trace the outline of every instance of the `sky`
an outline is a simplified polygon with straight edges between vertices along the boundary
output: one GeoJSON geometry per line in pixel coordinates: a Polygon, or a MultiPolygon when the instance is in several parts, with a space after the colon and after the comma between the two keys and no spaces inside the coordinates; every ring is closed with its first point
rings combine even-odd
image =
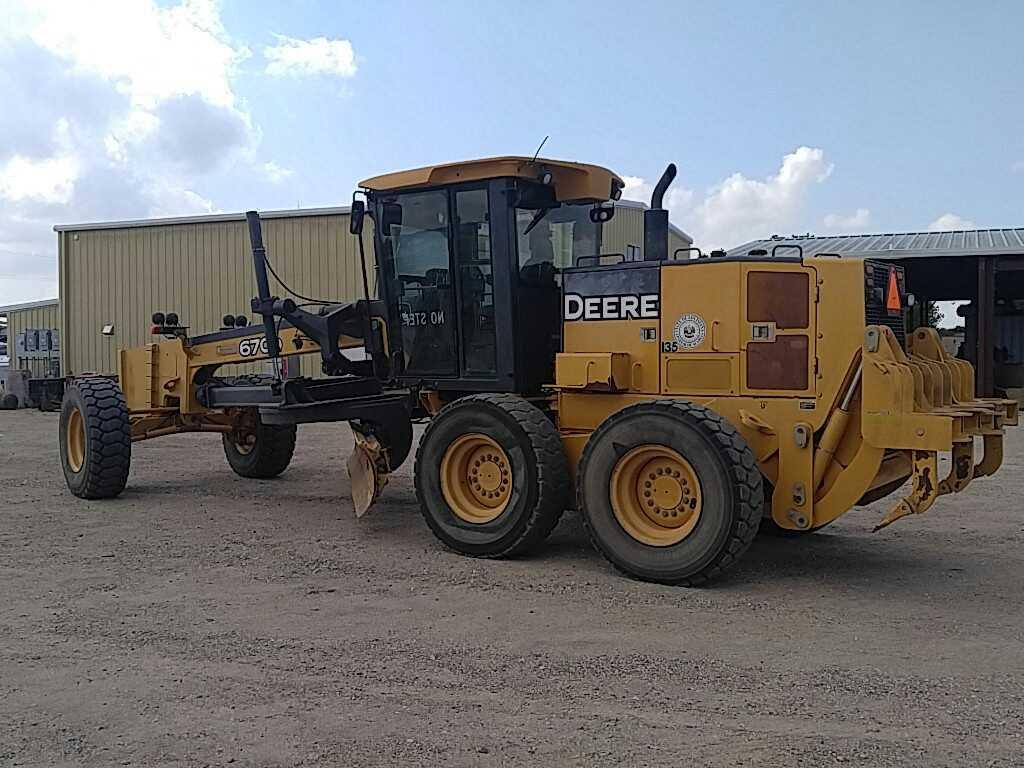
{"type": "Polygon", "coordinates": [[[1024,225],[1024,57],[1020,44],[1024,2],[900,2],[534,2],[311,2],[96,0],[77,2],[0,0],[0,305],[57,296],[55,224],[234,211],[348,204],[358,180],[383,172],[482,156],[532,153],[547,135],[543,156],[603,164],[627,179],[626,198],[645,199],[668,161],[680,172],[666,199],[672,220],[705,248],[728,247],[771,234],[881,232],[1024,225]]]}

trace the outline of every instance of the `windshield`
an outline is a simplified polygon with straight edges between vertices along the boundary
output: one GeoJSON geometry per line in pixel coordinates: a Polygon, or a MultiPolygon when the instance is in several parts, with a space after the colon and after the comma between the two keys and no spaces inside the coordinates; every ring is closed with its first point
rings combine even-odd
{"type": "Polygon", "coordinates": [[[550,262],[558,271],[574,265],[579,256],[591,256],[599,253],[599,225],[590,220],[589,213],[592,205],[563,205],[548,210],[527,233],[526,230],[537,215],[537,210],[516,208],[516,226],[518,238],[518,255],[520,268],[550,262]]]}

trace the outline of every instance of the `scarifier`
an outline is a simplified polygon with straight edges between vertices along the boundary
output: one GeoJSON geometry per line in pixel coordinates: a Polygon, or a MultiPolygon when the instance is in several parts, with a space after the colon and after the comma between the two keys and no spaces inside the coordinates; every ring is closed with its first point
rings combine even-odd
{"type": "Polygon", "coordinates": [[[705,257],[697,248],[670,254],[663,197],[676,172],[668,166],[645,213],[643,261],[600,253],[601,232],[623,190],[622,178],[601,167],[536,158],[502,157],[418,169],[367,179],[354,197],[349,226],[359,241],[365,297],[357,301],[318,305],[315,312],[270,292],[272,270],[256,212],[247,214],[258,295],[251,304],[260,326],[235,318],[219,331],[191,337],[175,315],[155,315],[153,333],[165,339],[121,352],[118,378],[82,377],[67,388],[60,424],[60,448],[68,487],[81,498],[112,498],[125,487],[133,442],[181,432],[219,432],[230,466],[243,477],[270,478],[287,469],[300,423],[348,421],[356,439],[348,466],[355,512],[363,515],[413,448],[412,422],[427,422],[415,456],[415,488],[426,522],[439,539],[457,552],[484,557],[512,556],[538,546],[568,507],[580,510],[592,542],[618,569],[642,579],[688,586],[708,581],[737,561],[761,527],[809,534],[848,511],[910,486],[877,527],[929,509],[937,499],[994,473],[1001,465],[1004,428],[1018,421],[1016,402],[976,396],[972,365],[948,356],[932,328],[906,329],[907,286],[899,265],[814,254],[787,245],[741,258],[705,257]],[[323,378],[217,377],[220,366],[311,355],[320,357],[323,378]],[[362,240],[366,218],[373,220],[375,299],[362,240]],[[951,456],[949,474],[938,476],[939,453],[951,456]]]}

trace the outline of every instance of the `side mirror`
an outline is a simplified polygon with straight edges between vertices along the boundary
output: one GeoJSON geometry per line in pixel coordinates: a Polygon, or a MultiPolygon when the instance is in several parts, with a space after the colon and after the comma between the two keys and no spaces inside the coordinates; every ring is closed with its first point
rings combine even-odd
{"type": "Polygon", "coordinates": [[[350,233],[353,235],[358,235],[362,233],[363,227],[363,223],[366,211],[365,202],[361,200],[353,200],[350,211],[350,233]]]}
{"type": "Polygon", "coordinates": [[[401,204],[393,202],[383,202],[380,207],[380,220],[378,223],[382,236],[390,236],[392,226],[401,225],[402,221],[402,208],[401,204]]]}
{"type": "Polygon", "coordinates": [[[609,221],[613,218],[615,209],[613,205],[610,206],[596,205],[589,211],[590,220],[594,223],[605,223],[609,221]]]}

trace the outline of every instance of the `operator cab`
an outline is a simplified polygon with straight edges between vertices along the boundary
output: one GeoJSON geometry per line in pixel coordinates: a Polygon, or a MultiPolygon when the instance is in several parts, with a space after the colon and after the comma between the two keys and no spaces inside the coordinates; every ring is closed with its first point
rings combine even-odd
{"type": "Polygon", "coordinates": [[[389,314],[388,327],[394,329],[388,341],[393,377],[400,383],[450,391],[504,391],[531,393],[553,380],[555,356],[561,345],[561,270],[574,265],[580,257],[601,254],[602,224],[611,218],[614,209],[607,203],[621,196],[622,179],[602,167],[534,158],[505,157],[430,167],[375,177],[361,182],[373,220],[379,296],[389,314]]]}

